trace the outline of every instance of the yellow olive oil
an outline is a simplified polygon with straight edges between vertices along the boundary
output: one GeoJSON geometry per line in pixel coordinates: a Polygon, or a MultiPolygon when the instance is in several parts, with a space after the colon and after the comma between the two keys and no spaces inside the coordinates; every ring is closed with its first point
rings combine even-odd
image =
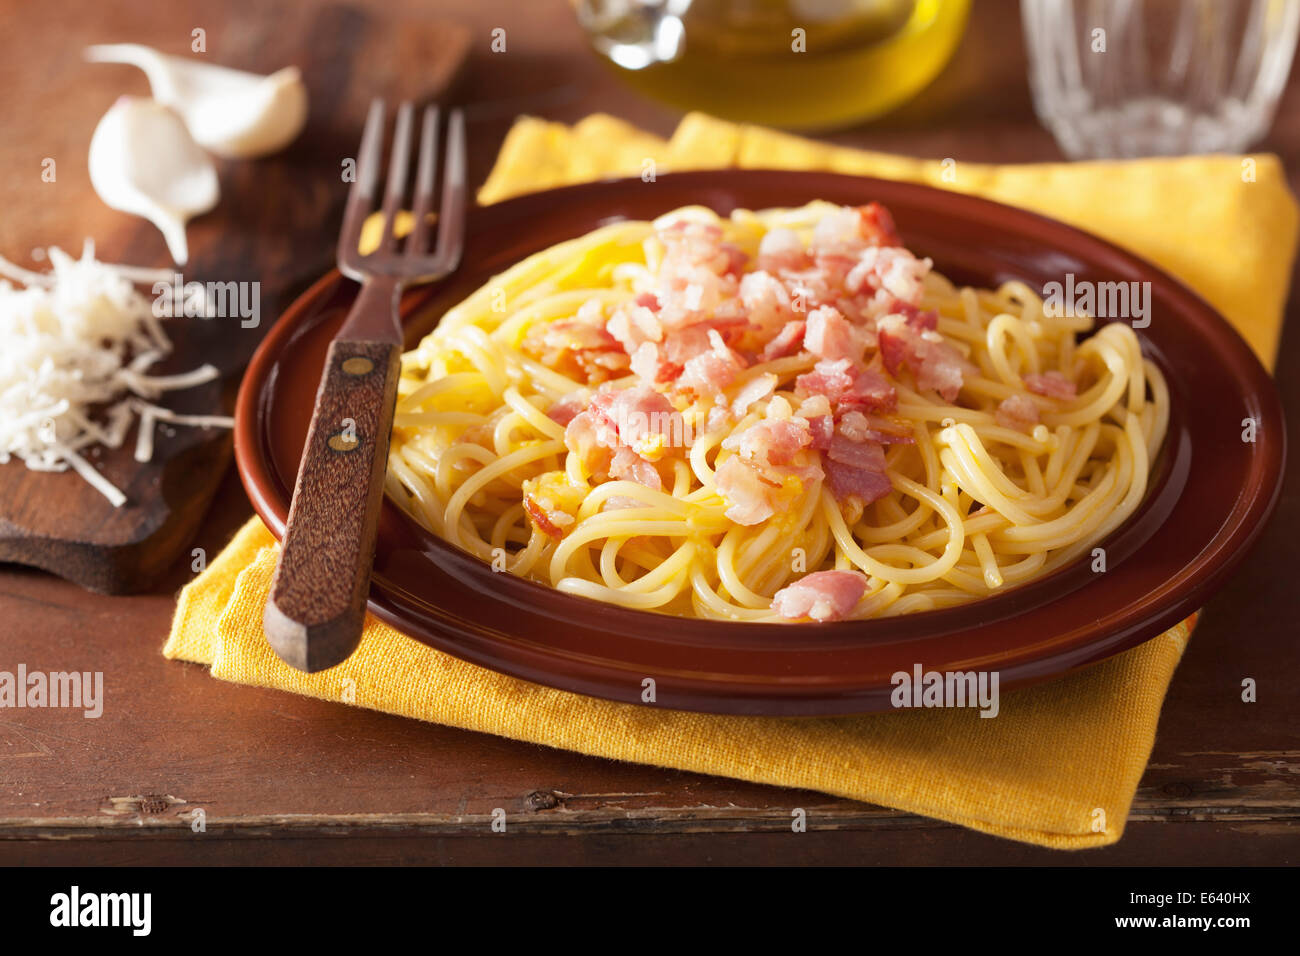
{"type": "Polygon", "coordinates": [[[970,0],[667,0],[659,7],[620,0],[590,0],[579,7],[579,16],[596,46],[630,85],[649,95],[683,109],[697,109],[728,119],[805,130],[841,127],[882,115],[914,96],[943,69],[964,33],[970,0]],[[658,19],[647,24],[646,8],[655,9],[658,19]],[[620,41],[640,37],[638,46],[620,41]]]}

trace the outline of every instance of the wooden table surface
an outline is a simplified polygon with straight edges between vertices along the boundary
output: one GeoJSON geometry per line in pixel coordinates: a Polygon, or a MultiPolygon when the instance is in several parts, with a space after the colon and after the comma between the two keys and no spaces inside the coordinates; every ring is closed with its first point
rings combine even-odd
{"type": "MultiPolygon", "coordinates": [[[[617,863],[1283,864],[1300,860],[1300,664],[1294,578],[1300,559],[1300,508],[1293,467],[1282,504],[1263,540],[1230,584],[1210,604],[1171,686],[1154,751],[1120,844],[1067,857],[894,811],[813,794],[603,760],[211,679],[203,667],[165,661],[160,654],[178,590],[192,576],[188,556],[148,594],[96,597],[44,573],[0,566],[0,669],[103,671],[107,701],[97,721],[70,710],[0,710],[0,863],[584,862],[617,863]],[[1248,675],[1259,681],[1259,702],[1240,702],[1240,681],[1248,675]],[[207,833],[194,834],[183,816],[196,807],[206,812],[207,833]],[[492,833],[489,816],[496,807],[508,812],[508,837],[492,833]],[[791,834],[791,807],[806,808],[809,832],[791,834]]],[[[80,49],[91,42],[137,41],[184,53],[200,28],[213,61],[268,71],[293,61],[304,69],[313,99],[309,131],[285,155],[254,163],[223,165],[221,207],[192,225],[190,277],[259,280],[266,323],[329,262],[342,201],[339,159],[352,154],[366,100],[372,95],[436,92],[463,57],[454,95],[469,106],[473,177],[480,182],[511,119],[521,112],[569,121],[602,109],[666,135],[679,116],[626,90],[589,54],[565,2],[354,0],[350,3],[205,0],[199,3],[3,1],[0,85],[8,94],[0,131],[0,254],[24,263],[38,244],[75,249],[88,234],[108,260],[164,265],[164,248],[155,229],[103,207],[89,187],[84,156],[95,122],[118,94],[147,91],[138,71],[81,63],[80,49]],[[491,30],[507,30],[507,53],[490,52],[491,30]],[[42,159],[57,160],[57,182],[41,182],[42,159]]],[[[1057,160],[1060,152],[1032,116],[1016,3],[980,2],[954,63],[917,101],[881,122],[831,137],[839,142],[927,157],[993,161],[1057,160]]],[[[231,467],[196,545],[212,556],[252,511],[231,467]]],[[[1283,155],[1295,190],[1300,181],[1300,81],[1293,77],[1266,147],[1283,155]]],[[[1300,307],[1293,297],[1277,370],[1296,440],[1300,411],[1300,307]]]]}

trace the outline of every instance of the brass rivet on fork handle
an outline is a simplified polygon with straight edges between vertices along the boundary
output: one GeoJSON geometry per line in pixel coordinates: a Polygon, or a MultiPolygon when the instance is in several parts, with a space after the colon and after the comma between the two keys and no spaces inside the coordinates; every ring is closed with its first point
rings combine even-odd
{"type": "Polygon", "coordinates": [[[338,245],[338,267],[343,274],[362,285],[346,321],[331,344],[295,486],[281,550],[263,618],[264,633],[276,653],[289,665],[309,673],[326,669],[346,660],[358,644],[364,619],[395,404],[403,338],[397,305],[404,286],[438,280],[456,269],[463,245],[466,180],[463,114],[457,109],[449,117],[435,247],[427,252],[434,192],[439,116],[436,106],[423,111],[412,208],[417,226],[402,250],[394,233],[394,222],[405,196],[414,107],[405,102],[398,111],[383,205],[384,233],[378,249],[364,256],[359,251],[360,228],[373,207],[381,159],[384,104],[376,99],[370,109],[358,157],[357,178],[350,191],[338,245]]]}
{"type": "Polygon", "coordinates": [[[354,356],[343,361],[341,368],[346,374],[354,376],[363,376],[368,374],[375,368],[374,364],[370,359],[363,356],[354,356]]]}
{"type": "Polygon", "coordinates": [[[339,433],[330,437],[327,443],[330,448],[337,452],[350,452],[356,449],[360,444],[359,440],[355,437],[349,436],[343,433],[339,433]]]}

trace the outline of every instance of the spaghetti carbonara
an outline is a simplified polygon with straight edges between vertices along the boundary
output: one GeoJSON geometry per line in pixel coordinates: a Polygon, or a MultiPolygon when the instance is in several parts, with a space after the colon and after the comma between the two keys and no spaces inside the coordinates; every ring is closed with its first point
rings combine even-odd
{"type": "Polygon", "coordinates": [[[1128,325],[1048,313],[1032,288],[1014,281],[993,290],[957,288],[903,246],[887,210],[874,203],[856,209],[815,202],[801,208],[735,212],[725,219],[700,206],[679,209],[651,222],[619,222],[527,258],[458,304],[404,360],[388,470],[388,494],[433,532],[506,572],[541,581],[563,592],[627,607],[704,618],[755,621],[836,620],[913,612],[964,603],[1016,586],[1082,556],[1136,510],[1167,426],[1169,393],[1128,325]]]}

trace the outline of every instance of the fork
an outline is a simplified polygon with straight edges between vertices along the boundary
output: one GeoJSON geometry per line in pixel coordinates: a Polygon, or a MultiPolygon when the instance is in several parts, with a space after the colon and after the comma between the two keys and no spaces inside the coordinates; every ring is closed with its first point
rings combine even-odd
{"type": "Polygon", "coordinates": [[[358,250],[363,225],[373,206],[381,159],[385,106],[376,98],[368,113],[336,252],[341,274],[362,284],[355,303],[329,349],[292,498],[282,547],[263,618],[264,633],[276,654],[289,665],[304,672],[319,672],[347,659],[359,643],[367,601],[399,375],[403,338],[398,305],[404,287],[440,280],[457,268],[463,247],[466,185],[464,116],[454,109],[449,117],[436,246],[428,253],[440,111],[432,105],[423,112],[414,192],[412,232],[400,251],[394,221],[405,197],[413,115],[413,104],[403,103],[398,110],[382,209],[383,229],[378,249],[364,255],[358,250]]]}

